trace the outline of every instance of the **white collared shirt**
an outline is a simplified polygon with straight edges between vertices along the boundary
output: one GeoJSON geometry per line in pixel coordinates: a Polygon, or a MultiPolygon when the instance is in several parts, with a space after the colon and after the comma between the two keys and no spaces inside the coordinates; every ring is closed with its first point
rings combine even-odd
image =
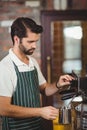
{"type": "Polygon", "coordinates": [[[37,62],[33,57],[29,56],[28,55],[29,61],[29,65],[28,65],[24,63],[13,53],[12,48],[11,50],[10,48],[9,53],[2,61],[1,59],[0,66],[0,96],[6,96],[11,97],[16,88],[17,81],[17,77],[14,67],[13,62],[17,65],[19,72],[23,72],[30,71],[34,69],[34,65],[37,69],[39,82],[39,85],[44,84],[46,81],[42,74],[39,66],[37,62]]]}

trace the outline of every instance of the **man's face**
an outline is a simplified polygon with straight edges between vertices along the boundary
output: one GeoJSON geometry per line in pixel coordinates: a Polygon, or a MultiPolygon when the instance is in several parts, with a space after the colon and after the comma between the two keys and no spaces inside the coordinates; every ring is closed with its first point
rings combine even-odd
{"type": "Polygon", "coordinates": [[[27,37],[23,38],[22,39],[21,43],[19,43],[19,50],[26,55],[32,55],[33,53],[36,48],[36,44],[40,37],[40,34],[33,33],[29,31],[27,34],[27,37]]]}

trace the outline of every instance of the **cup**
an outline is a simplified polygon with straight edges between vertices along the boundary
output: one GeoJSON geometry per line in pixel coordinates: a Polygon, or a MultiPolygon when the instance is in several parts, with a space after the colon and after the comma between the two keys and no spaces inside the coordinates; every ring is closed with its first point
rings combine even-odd
{"type": "Polygon", "coordinates": [[[64,108],[59,108],[59,124],[65,124],[63,125],[67,124],[71,124],[71,109],[66,107],[62,107],[64,108]]]}

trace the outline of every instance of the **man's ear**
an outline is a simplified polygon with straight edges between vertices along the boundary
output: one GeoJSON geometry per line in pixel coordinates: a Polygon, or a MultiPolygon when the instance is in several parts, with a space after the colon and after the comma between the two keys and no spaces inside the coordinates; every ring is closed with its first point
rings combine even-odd
{"type": "Polygon", "coordinates": [[[14,42],[17,44],[19,44],[19,40],[20,41],[18,36],[15,35],[14,38],[14,42]]]}

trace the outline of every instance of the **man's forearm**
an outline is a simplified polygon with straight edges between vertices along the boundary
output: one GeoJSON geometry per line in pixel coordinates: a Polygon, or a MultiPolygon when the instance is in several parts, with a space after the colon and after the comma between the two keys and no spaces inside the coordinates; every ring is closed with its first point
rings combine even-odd
{"type": "Polygon", "coordinates": [[[47,88],[46,86],[45,91],[46,96],[49,96],[55,94],[58,90],[57,86],[56,88],[56,83],[52,83],[54,84],[47,84],[47,88]]]}
{"type": "Polygon", "coordinates": [[[41,108],[32,108],[24,107],[13,105],[5,105],[2,107],[0,107],[0,114],[1,116],[5,116],[17,118],[27,118],[31,117],[40,116],[40,114],[41,108]]]}

